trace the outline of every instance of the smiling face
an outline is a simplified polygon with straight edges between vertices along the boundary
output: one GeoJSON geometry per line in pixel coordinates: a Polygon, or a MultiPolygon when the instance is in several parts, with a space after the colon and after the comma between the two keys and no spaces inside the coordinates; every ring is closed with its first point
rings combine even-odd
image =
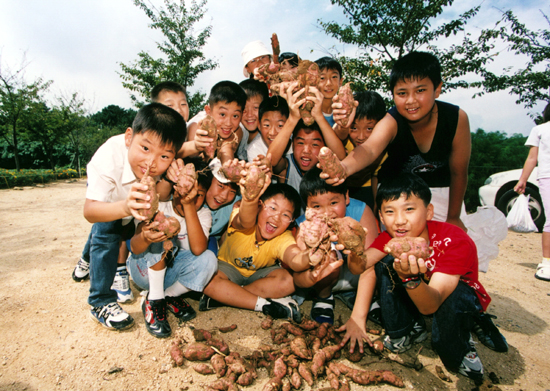
{"type": "Polygon", "coordinates": [[[406,198],[406,194],[402,194],[399,199],[387,201],[383,201],[380,210],[380,217],[387,230],[391,237],[422,237],[429,243],[429,237],[426,222],[433,218],[433,204],[426,206],[422,199],[413,194],[406,198]]]}
{"type": "Polygon", "coordinates": [[[253,74],[254,69],[258,68],[259,67],[264,64],[268,64],[272,61],[269,55],[263,55],[255,58],[250,61],[246,64],[245,68],[249,74],[253,74]]]}
{"type": "Polygon", "coordinates": [[[156,102],[160,103],[164,105],[172,108],[178,112],[184,119],[187,122],[189,118],[189,108],[186,96],[183,92],[176,92],[168,90],[162,90],[158,95],[156,102]]]}
{"type": "Polygon", "coordinates": [[[341,78],[339,72],[336,70],[329,69],[325,69],[320,72],[318,88],[323,95],[324,99],[332,99],[339,89],[341,85],[341,78]]]}
{"type": "Polygon", "coordinates": [[[307,208],[314,210],[316,215],[326,216],[329,218],[342,218],[346,216],[346,208],[350,201],[349,198],[348,193],[344,194],[332,192],[327,192],[327,193],[308,196],[307,203],[307,208]]]}
{"type": "Polygon", "coordinates": [[[293,139],[293,150],[294,158],[301,171],[305,172],[316,166],[320,149],[325,146],[323,139],[319,131],[305,128],[299,130],[295,137],[293,139]]]}
{"type": "Polygon", "coordinates": [[[131,128],[128,128],[125,133],[125,143],[128,148],[128,161],[133,172],[138,179],[141,179],[146,171],[149,164],[150,166],[149,176],[156,176],[162,175],[168,168],[175,157],[176,153],[175,148],[171,145],[166,145],[161,142],[161,137],[151,131],[145,131],[135,135],[131,128]]]}
{"type": "Polygon", "coordinates": [[[372,133],[374,127],[378,121],[364,117],[358,120],[354,120],[350,128],[349,136],[353,145],[356,146],[360,145],[368,139],[372,133]]]}
{"type": "Polygon", "coordinates": [[[272,197],[259,204],[261,205],[257,220],[256,237],[256,241],[263,241],[272,239],[280,235],[287,230],[292,220],[294,209],[292,202],[290,201],[281,194],[277,194],[272,197]]]}
{"type": "Polygon", "coordinates": [[[393,92],[393,97],[397,111],[409,122],[418,122],[429,117],[434,107],[435,101],[441,94],[442,82],[436,88],[430,78],[426,77],[422,79],[415,79],[399,80],[395,85],[393,92]]]}
{"type": "Polygon", "coordinates": [[[212,210],[216,210],[227,204],[231,203],[235,198],[237,192],[235,188],[233,188],[231,184],[224,184],[220,182],[214,177],[210,187],[206,193],[205,197],[208,207],[212,210]]]}
{"type": "Polygon", "coordinates": [[[256,95],[247,99],[245,108],[242,117],[241,121],[243,125],[248,131],[253,132],[257,130],[259,126],[259,107],[263,99],[261,95],[256,95]]]}
{"type": "Polygon", "coordinates": [[[263,114],[261,121],[260,128],[261,136],[264,142],[269,146],[282,129],[287,119],[287,117],[283,115],[278,111],[268,111],[263,114]]]}
{"type": "Polygon", "coordinates": [[[216,123],[217,131],[220,138],[225,139],[229,138],[237,129],[241,120],[242,114],[242,108],[235,102],[219,102],[210,107],[209,105],[205,106],[206,115],[207,114],[213,117],[216,123]]]}

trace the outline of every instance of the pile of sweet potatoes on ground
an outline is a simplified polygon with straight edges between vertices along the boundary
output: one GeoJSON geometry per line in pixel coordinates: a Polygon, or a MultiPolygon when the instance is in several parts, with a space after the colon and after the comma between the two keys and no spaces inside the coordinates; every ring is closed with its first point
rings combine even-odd
{"type": "MultiPolygon", "coordinates": [[[[307,383],[311,388],[324,378],[329,382],[331,390],[350,390],[349,381],[364,385],[383,382],[399,387],[404,387],[403,381],[391,371],[376,370],[370,371],[356,369],[335,360],[344,355],[349,361],[358,362],[363,356],[358,349],[351,355],[348,347],[340,348],[341,337],[334,326],[305,319],[299,324],[278,321],[278,326],[274,328],[274,320],[268,317],[262,322],[261,327],[270,331],[273,345],[262,345],[259,349],[244,357],[236,352],[230,352],[227,344],[220,337],[214,337],[210,331],[199,329],[192,330],[196,340],[185,345],[179,339],[172,342],[170,353],[175,365],[180,366],[184,364],[185,359],[191,362],[187,365],[197,372],[205,375],[216,374],[217,379],[203,386],[208,390],[237,390],[241,387],[252,385],[258,377],[258,370],[263,367],[267,370],[269,379],[264,385],[263,390],[283,390],[300,389],[303,383],[307,383]]],[[[383,344],[379,339],[371,350],[376,354],[382,354],[383,344]]],[[[220,331],[231,331],[237,327],[233,325],[226,328],[220,328],[220,331]]],[[[371,330],[374,334],[380,331],[371,330]]]]}

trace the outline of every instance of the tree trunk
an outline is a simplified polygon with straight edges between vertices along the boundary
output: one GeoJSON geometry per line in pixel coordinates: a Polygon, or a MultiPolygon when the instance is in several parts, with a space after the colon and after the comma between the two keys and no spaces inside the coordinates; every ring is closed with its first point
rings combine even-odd
{"type": "Polygon", "coordinates": [[[21,168],[18,154],[18,142],[16,129],[16,125],[14,123],[13,126],[13,146],[14,154],[16,169],[19,172],[21,168]]]}

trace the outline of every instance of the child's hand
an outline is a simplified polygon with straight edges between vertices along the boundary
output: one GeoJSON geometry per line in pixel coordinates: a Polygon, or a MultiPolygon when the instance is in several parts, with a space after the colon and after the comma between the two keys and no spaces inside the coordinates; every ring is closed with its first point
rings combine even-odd
{"type": "Polygon", "coordinates": [[[350,114],[346,109],[342,109],[342,104],[339,100],[338,93],[333,98],[332,108],[333,110],[333,119],[337,125],[343,128],[349,129],[354,120],[356,112],[356,109],[359,103],[358,101],[355,101],[350,114]],[[342,121],[344,119],[348,119],[347,126],[343,126],[342,121]],[[349,118],[348,116],[349,113],[349,118]]]}
{"type": "Polygon", "coordinates": [[[271,154],[268,154],[267,157],[263,155],[259,154],[253,159],[252,164],[258,165],[265,173],[272,170],[271,158],[271,154]]]}
{"type": "Polygon", "coordinates": [[[329,251],[328,255],[324,249],[320,249],[316,252],[322,253],[323,258],[327,257],[327,259],[318,263],[318,267],[313,268],[311,272],[311,276],[312,280],[316,283],[324,279],[333,273],[339,270],[339,269],[343,264],[343,258],[338,258],[335,251],[329,251]]]}
{"type": "Polygon", "coordinates": [[[421,258],[417,258],[413,255],[408,255],[407,253],[403,253],[400,258],[395,258],[393,264],[394,270],[395,270],[401,279],[416,275],[426,273],[428,269],[426,268],[425,260],[421,258]]]}
{"type": "Polygon", "coordinates": [[[308,95],[305,99],[314,103],[311,113],[316,122],[319,123],[320,120],[325,118],[322,112],[322,108],[323,96],[321,92],[315,87],[309,87],[308,91],[308,95]],[[313,95],[309,94],[312,93],[313,95]]]}
{"type": "Polygon", "coordinates": [[[150,196],[145,193],[148,189],[147,185],[143,184],[139,182],[132,183],[132,185],[124,205],[126,214],[129,216],[133,216],[136,220],[142,221],[146,219],[146,217],[140,214],[139,210],[151,208],[150,200],[150,196]]]}
{"type": "Polygon", "coordinates": [[[197,151],[201,152],[205,151],[208,147],[213,146],[213,144],[215,140],[213,138],[209,137],[208,136],[208,131],[204,130],[205,129],[198,128],[196,131],[194,139],[195,147],[197,151]]]}
{"type": "Polygon", "coordinates": [[[196,179],[193,185],[193,186],[188,193],[180,198],[180,202],[182,205],[193,204],[194,204],[198,191],[198,182],[196,179]]]}
{"type": "Polygon", "coordinates": [[[364,321],[355,320],[352,313],[352,316],[346,323],[336,330],[338,332],[346,332],[344,336],[340,345],[343,348],[349,340],[350,353],[354,353],[356,343],[359,348],[359,350],[362,354],[364,352],[363,347],[363,342],[372,347],[372,342],[368,336],[366,330],[366,322],[364,321]]]}
{"type": "Polygon", "coordinates": [[[166,175],[167,179],[174,183],[177,183],[180,172],[182,172],[184,165],[183,160],[181,159],[174,159],[168,169],[166,173],[166,175]]]}
{"type": "Polygon", "coordinates": [[[155,229],[159,226],[159,222],[154,221],[148,224],[143,224],[141,234],[144,240],[148,243],[153,243],[162,242],[168,239],[167,235],[163,232],[155,229]]]}
{"type": "Polygon", "coordinates": [[[301,95],[305,92],[305,87],[295,92],[294,93],[294,89],[298,86],[298,82],[289,83],[285,94],[282,94],[282,97],[286,99],[289,109],[289,119],[292,117],[299,120],[301,117],[299,107],[306,103],[307,98],[300,99],[301,95]]]}

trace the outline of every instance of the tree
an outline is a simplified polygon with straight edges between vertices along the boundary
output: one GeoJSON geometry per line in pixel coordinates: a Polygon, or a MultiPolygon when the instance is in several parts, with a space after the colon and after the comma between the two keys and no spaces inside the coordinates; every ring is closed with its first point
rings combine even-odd
{"type": "Polygon", "coordinates": [[[84,100],[78,96],[78,93],[74,93],[69,97],[61,96],[63,97],[58,98],[59,104],[58,108],[60,112],[60,121],[59,128],[67,135],[69,143],[73,149],[74,153],[73,163],[80,175],[81,171],[81,148],[82,140],[85,136],[87,131],[89,130],[88,125],[89,120],[85,117],[84,100]]]}
{"type": "MultiPolygon", "coordinates": [[[[196,76],[205,71],[215,69],[218,64],[212,60],[205,58],[202,49],[211,34],[212,26],[208,26],[195,35],[193,26],[202,19],[205,13],[206,0],[197,1],[193,0],[188,10],[184,0],[164,0],[165,9],[158,9],[150,1],[148,5],[144,0],[134,0],[134,4],[142,9],[152,21],[151,28],[161,31],[166,38],[165,42],[157,43],[157,47],[165,58],[154,58],[148,53],[142,51],[138,54],[139,60],[131,65],[120,63],[122,70],[119,74],[123,81],[123,86],[133,92],[131,98],[138,107],[144,103],[139,101],[139,97],[148,100],[151,89],[161,81],[172,81],[180,83],[186,88],[193,86],[196,76]]],[[[191,95],[188,94],[191,116],[199,111],[206,95],[199,91],[191,95]]]]}
{"type": "MultiPolygon", "coordinates": [[[[532,31],[519,21],[512,11],[508,9],[502,16],[493,29],[484,30],[479,38],[486,43],[498,38],[507,45],[507,50],[511,51],[518,55],[526,56],[527,60],[524,67],[514,70],[505,67],[500,75],[487,71],[483,72],[483,81],[475,83],[476,86],[484,87],[484,91],[477,93],[478,97],[486,92],[509,90],[510,94],[517,95],[516,104],[523,104],[525,108],[532,108],[541,101],[550,102],[550,30],[544,29],[532,31]]],[[[550,19],[541,11],[543,17],[550,26],[550,19]]]]}
{"type": "Polygon", "coordinates": [[[378,91],[384,96],[388,96],[386,87],[389,80],[389,74],[394,62],[409,52],[415,50],[432,51],[441,61],[445,89],[466,88],[471,84],[462,77],[471,72],[480,72],[493,58],[489,54],[493,44],[489,41],[481,42],[465,32],[466,23],[479,12],[480,7],[474,7],[453,20],[432,27],[432,23],[443,11],[445,7],[450,7],[454,0],[406,0],[398,1],[376,0],[330,0],[334,4],[339,5],[350,21],[350,25],[319,21],[325,32],[345,43],[357,45],[360,51],[356,58],[339,56],[347,81],[353,81],[355,90],[369,89],[378,91]],[[437,41],[459,34],[463,36],[461,44],[451,45],[445,48],[437,47],[437,41]]]}
{"type": "Polygon", "coordinates": [[[127,127],[131,127],[134,119],[137,113],[134,109],[124,109],[119,106],[115,105],[110,105],[105,107],[100,111],[90,116],[90,118],[93,122],[99,126],[115,127],[120,129],[123,133],[127,127]]]}
{"type": "Polygon", "coordinates": [[[3,69],[0,62],[0,134],[13,150],[16,168],[18,172],[21,169],[18,155],[19,127],[22,114],[32,103],[40,100],[40,94],[50,86],[53,81],[44,81],[40,78],[29,84],[25,81],[24,72],[26,65],[24,61],[17,71],[12,72],[8,69],[3,69]]]}

